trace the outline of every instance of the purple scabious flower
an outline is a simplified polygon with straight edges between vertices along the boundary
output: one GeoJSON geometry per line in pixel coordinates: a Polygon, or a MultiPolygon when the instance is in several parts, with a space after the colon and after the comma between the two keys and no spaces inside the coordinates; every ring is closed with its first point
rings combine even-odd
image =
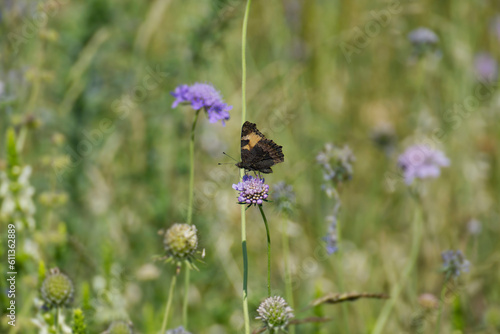
{"type": "Polygon", "coordinates": [[[476,55],[474,59],[474,65],[475,71],[478,77],[481,82],[490,83],[496,82],[498,78],[498,65],[496,61],[489,53],[485,52],[481,52],[476,55]]]}
{"type": "Polygon", "coordinates": [[[455,278],[459,277],[462,272],[468,272],[470,267],[470,262],[468,261],[460,250],[455,251],[450,250],[442,252],[443,266],[442,271],[455,278]]]}
{"type": "Polygon", "coordinates": [[[172,105],[172,108],[176,108],[180,104],[185,104],[189,103],[194,110],[204,109],[207,113],[208,118],[210,123],[215,123],[220,120],[224,126],[226,121],[230,118],[229,112],[233,107],[228,105],[223,101],[221,94],[211,84],[205,83],[196,83],[190,86],[184,85],[179,86],[170,94],[176,98],[172,105]]]}
{"type": "Polygon", "coordinates": [[[269,185],[265,184],[265,180],[257,177],[253,177],[248,175],[244,175],[242,181],[237,184],[233,184],[233,189],[239,191],[238,202],[240,204],[256,205],[260,205],[267,200],[268,196],[269,189],[269,185]]]}
{"type": "Polygon", "coordinates": [[[450,162],[443,152],[431,148],[425,145],[415,145],[408,148],[404,153],[399,156],[398,164],[403,171],[406,184],[410,185],[415,178],[423,179],[430,178],[437,178],[440,174],[440,168],[449,166],[450,162]]]}
{"type": "Polygon", "coordinates": [[[408,34],[408,38],[412,44],[417,45],[421,45],[425,44],[429,45],[436,44],[439,42],[439,37],[431,30],[427,28],[423,27],[419,27],[419,28],[413,30],[408,34]]]}

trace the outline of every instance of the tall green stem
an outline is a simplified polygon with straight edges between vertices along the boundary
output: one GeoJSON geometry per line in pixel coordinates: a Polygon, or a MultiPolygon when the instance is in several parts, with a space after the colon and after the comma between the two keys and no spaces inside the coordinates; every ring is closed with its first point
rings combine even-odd
{"type": "Polygon", "coordinates": [[[268,267],[267,283],[268,291],[268,297],[271,297],[271,242],[269,228],[268,224],[267,219],[263,210],[262,205],[258,205],[260,211],[265,225],[267,237],[267,247],[268,267]]]}
{"type": "MultiPolygon", "coordinates": [[[[290,258],[288,228],[288,217],[284,217],[282,225],[282,240],[284,257],[285,275],[285,289],[286,299],[291,308],[294,309],[294,302],[292,284],[290,262],[290,258]]],[[[295,334],[295,326],[290,326],[289,330],[290,334],[295,334]]]]}
{"type": "MultiPolygon", "coordinates": [[[[188,215],[187,213],[187,224],[190,225],[192,224],[193,207],[194,197],[194,157],[195,135],[195,130],[199,114],[201,109],[198,109],[195,114],[191,130],[190,142],[189,149],[190,163],[189,186],[188,215]]],[[[188,296],[190,275],[190,269],[186,264],[185,276],[185,280],[184,293],[182,313],[183,319],[183,324],[185,328],[187,328],[188,320],[188,299],[187,301],[188,296]]]]}
{"type": "MultiPolygon", "coordinates": [[[[241,234],[242,242],[243,264],[243,310],[245,334],[250,334],[250,324],[248,308],[248,257],[247,252],[246,229],[245,207],[241,205],[241,234]]],[[[242,31],[242,125],[246,119],[246,43],[248,20],[251,2],[251,0],[247,0],[247,3],[244,16],[242,31]]],[[[242,179],[245,171],[241,168],[240,173],[240,179],[242,179]]]]}
{"type": "Polygon", "coordinates": [[[443,308],[444,301],[446,292],[446,287],[451,274],[447,273],[443,287],[441,291],[439,303],[439,307],[437,319],[436,328],[435,334],[439,334],[443,308]]]}
{"type": "Polygon", "coordinates": [[[400,293],[417,261],[420,248],[423,230],[422,226],[423,224],[422,219],[423,209],[419,200],[419,202],[415,210],[413,222],[413,238],[410,258],[403,271],[400,281],[395,285],[390,294],[390,301],[386,303],[379,316],[372,334],[381,334],[388,319],[399,297],[400,293]]]}
{"type": "Polygon", "coordinates": [[[60,320],[60,307],[56,307],[55,314],[55,320],[56,334],[59,334],[60,332],[60,328],[59,324],[60,320]]]}
{"type": "Polygon", "coordinates": [[[175,274],[172,279],[171,282],[169,292],[169,296],[167,302],[164,316],[160,333],[165,333],[168,324],[168,320],[170,313],[171,306],[173,297],[173,293],[175,288],[177,278],[177,274],[175,274]]]}
{"type": "Polygon", "coordinates": [[[188,265],[186,263],[185,267],[184,276],[185,279],[184,284],[183,310],[182,314],[183,318],[183,325],[186,330],[188,327],[188,297],[190,278],[190,269],[188,265]]]}
{"type": "Polygon", "coordinates": [[[189,191],[188,213],[187,214],[187,224],[191,225],[192,221],[193,206],[194,196],[194,156],[195,134],[195,130],[199,114],[201,109],[196,111],[191,130],[191,135],[189,149],[190,160],[189,191]]]}

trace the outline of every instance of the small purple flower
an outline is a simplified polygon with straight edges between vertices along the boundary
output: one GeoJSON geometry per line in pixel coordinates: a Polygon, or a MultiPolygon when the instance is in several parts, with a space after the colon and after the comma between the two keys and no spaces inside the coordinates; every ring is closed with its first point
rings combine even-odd
{"type": "Polygon", "coordinates": [[[229,112],[232,108],[232,106],[230,106],[224,103],[220,102],[213,104],[207,111],[208,118],[210,123],[215,123],[220,120],[224,126],[227,119],[228,121],[230,117],[229,112]]]}
{"type": "Polygon", "coordinates": [[[468,272],[470,267],[470,262],[468,261],[460,250],[455,251],[449,250],[442,252],[443,265],[442,270],[448,274],[452,277],[457,278],[463,272],[468,272]]]}
{"type": "Polygon", "coordinates": [[[498,65],[496,61],[489,53],[485,52],[481,52],[476,55],[474,59],[474,64],[475,70],[481,82],[492,83],[497,81],[498,77],[498,65]]]}
{"type": "Polygon", "coordinates": [[[177,87],[176,87],[175,91],[170,94],[176,98],[171,107],[176,108],[179,104],[184,103],[190,102],[188,94],[189,94],[189,90],[190,90],[188,85],[181,85],[177,87]]]}
{"type": "Polygon", "coordinates": [[[239,204],[260,205],[267,200],[268,196],[269,189],[269,185],[265,184],[265,180],[257,177],[253,177],[248,175],[245,175],[242,180],[242,181],[237,184],[233,184],[232,188],[240,192],[238,199],[239,204]]]}
{"type": "Polygon", "coordinates": [[[408,34],[408,38],[412,44],[417,45],[421,45],[425,44],[429,45],[436,44],[439,42],[439,37],[431,30],[427,28],[421,27],[418,28],[413,30],[408,34]]]}
{"type": "Polygon", "coordinates": [[[400,167],[403,171],[406,184],[410,185],[415,178],[423,179],[430,178],[437,178],[440,174],[440,167],[446,167],[450,165],[450,161],[441,151],[432,149],[425,145],[415,145],[408,148],[404,153],[399,156],[398,163],[400,167]]]}
{"type": "Polygon", "coordinates": [[[233,107],[228,105],[223,101],[221,94],[211,84],[203,83],[196,83],[190,86],[184,85],[179,86],[170,94],[176,98],[172,105],[172,109],[176,107],[180,104],[189,103],[194,110],[205,109],[208,117],[210,123],[215,123],[220,120],[224,126],[226,120],[230,118],[229,112],[233,107]]]}

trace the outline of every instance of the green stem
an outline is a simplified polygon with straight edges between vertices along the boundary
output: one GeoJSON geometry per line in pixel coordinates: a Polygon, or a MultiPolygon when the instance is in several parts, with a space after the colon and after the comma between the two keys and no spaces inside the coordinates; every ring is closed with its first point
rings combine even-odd
{"type": "Polygon", "coordinates": [[[412,247],[409,261],[408,262],[403,271],[400,281],[395,285],[390,294],[390,301],[386,303],[379,316],[372,334],[381,334],[390,315],[408,278],[417,261],[421,243],[423,229],[422,226],[422,208],[419,204],[415,211],[413,223],[413,236],[412,247]]]}
{"type": "Polygon", "coordinates": [[[451,274],[447,273],[443,287],[441,291],[439,303],[439,308],[437,318],[436,329],[435,333],[438,334],[439,334],[443,308],[444,300],[446,292],[446,289],[447,283],[450,277],[450,275],[451,274]]]}
{"type": "Polygon", "coordinates": [[[160,333],[165,333],[168,324],[168,320],[170,312],[173,296],[174,289],[176,284],[177,276],[177,274],[175,274],[172,279],[171,282],[169,292],[169,296],[167,301],[166,308],[164,316],[160,333]]]}
{"type": "Polygon", "coordinates": [[[265,225],[267,237],[267,247],[268,267],[267,283],[268,289],[268,297],[271,297],[271,242],[269,228],[268,224],[267,219],[263,210],[262,205],[258,205],[260,211],[265,225]]]}
{"type": "MultiPolygon", "coordinates": [[[[294,302],[292,285],[291,274],[290,261],[290,257],[288,229],[288,217],[284,217],[282,225],[282,240],[284,257],[285,275],[285,289],[286,299],[291,308],[294,309],[294,302]]],[[[290,326],[289,330],[290,334],[295,334],[295,326],[290,326]]]]}
{"type": "MultiPolygon", "coordinates": [[[[247,252],[246,229],[245,207],[241,205],[241,235],[242,239],[243,267],[243,310],[245,334],[250,334],[250,324],[248,308],[248,257],[247,252]]],[[[248,20],[251,2],[251,0],[247,0],[247,3],[244,16],[242,31],[242,121],[242,125],[246,119],[246,43],[248,20]]],[[[240,168],[240,179],[242,179],[244,174],[244,170],[240,168]]]]}
{"type": "Polygon", "coordinates": [[[190,162],[189,188],[189,198],[187,218],[187,224],[191,225],[192,221],[193,204],[194,198],[194,150],[195,130],[199,114],[201,109],[196,111],[191,130],[191,135],[189,148],[190,162]]]}
{"type": "Polygon", "coordinates": [[[59,325],[60,309],[59,307],[56,307],[55,314],[55,320],[56,334],[60,333],[59,325]]]}
{"type": "Polygon", "coordinates": [[[182,314],[183,318],[183,325],[185,329],[188,329],[188,294],[189,290],[190,274],[190,269],[188,265],[186,263],[185,268],[185,270],[184,277],[185,278],[184,285],[183,310],[182,314]]]}

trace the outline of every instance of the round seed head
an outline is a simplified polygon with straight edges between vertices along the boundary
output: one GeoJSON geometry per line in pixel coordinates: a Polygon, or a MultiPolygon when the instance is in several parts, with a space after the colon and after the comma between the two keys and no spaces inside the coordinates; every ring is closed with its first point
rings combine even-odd
{"type": "Polygon", "coordinates": [[[73,284],[69,277],[64,274],[60,272],[58,268],[50,269],[50,272],[43,282],[41,289],[42,297],[49,305],[59,307],[68,304],[71,300],[73,296],[74,289],[73,284]]]}
{"type": "Polygon", "coordinates": [[[197,249],[198,243],[197,228],[193,225],[176,223],[169,228],[166,232],[164,238],[164,244],[167,255],[172,257],[177,260],[180,261],[187,259],[193,255],[197,249]]]}
{"type": "Polygon", "coordinates": [[[430,293],[425,293],[421,295],[420,295],[418,299],[419,305],[428,310],[437,309],[439,305],[439,301],[437,297],[430,293]]]}
{"type": "Polygon", "coordinates": [[[284,330],[288,324],[290,319],[294,317],[293,311],[282,297],[278,296],[274,296],[266,299],[262,302],[257,310],[259,316],[255,319],[260,319],[265,325],[269,330],[284,330]]]}

